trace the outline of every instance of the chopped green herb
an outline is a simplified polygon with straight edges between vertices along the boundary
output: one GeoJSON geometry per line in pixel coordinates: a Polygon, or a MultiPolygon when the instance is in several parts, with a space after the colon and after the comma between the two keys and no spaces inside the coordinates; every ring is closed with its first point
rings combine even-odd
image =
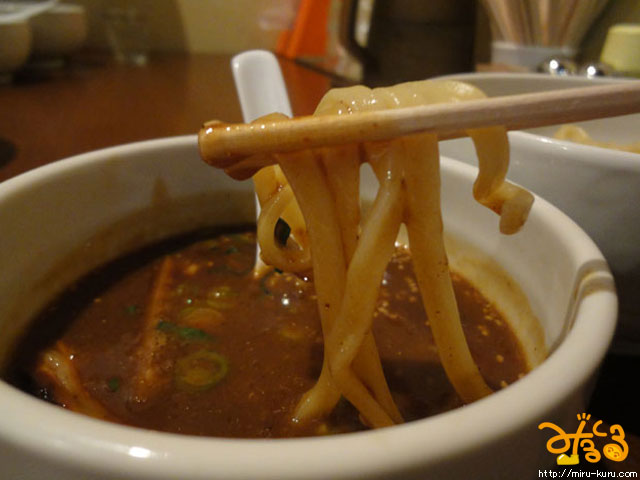
{"type": "Polygon", "coordinates": [[[204,340],[209,339],[212,337],[204,331],[200,329],[192,327],[180,327],[177,329],[177,333],[180,338],[187,340],[204,340]]]}
{"type": "Polygon", "coordinates": [[[171,333],[176,330],[176,325],[170,322],[163,320],[161,320],[157,323],[156,328],[158,330],[167,333],[171,333]]]}
{"type": "Polygon", "coordinates": [[[225,255],[227,255],[237,253],[239,252],[239,250],[236,246],[232,246],[225,250],[225,255]]]}
{"type": "Polygon", "coordinates": [[[183,340],[192,341],[207,340],[212,339],[211,335],[200,329],[187,326],[182,326],[166,321],[162,320],[156,325],[156,329],[168,334],[174,335],[183,340]]]}
{"type": "Polygon", "coordinates": [[[116,392],[119,390],[121,383],[121,379],[118,377],[112,377],[107,380],[107,388],[112,392],[116,392]]]}
{"type": "Polygon", "coordinates": [[[141,310],[139,305],[133,304],[132,304],[125,307],[126,313],[130,315],[136,315],[141,312],[139,311],[141,310]]]}

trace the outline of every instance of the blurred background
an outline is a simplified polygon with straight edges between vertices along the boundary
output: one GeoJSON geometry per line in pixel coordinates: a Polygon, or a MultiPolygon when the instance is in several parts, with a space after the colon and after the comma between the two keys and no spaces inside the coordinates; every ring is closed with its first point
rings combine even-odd
{"type": "MultiPolygon", "coordinates": [[[[108,49],[108,42],[103,23],[104,12],[117,5],[136,9],[147,17],[150,43],[154,51],[175,51],[195,53],[228,53],[253,48],[275,49],[280,31],[291,27],[301,0],[128,0],[119,2],[112,0],[65,0],[65,2],[81,5],[86,8],[89,26],[86,48],[108,49]]],[[[488,17],[485,6],[473,0],[401,0],[381,3],[395,3],[398,10],[406,10],[405,27],[413,27],[412,23],[419,23],[424,27],[440,25],[444,23],[466,25],[474,35],[477,61],[489,61],[491,36],[488,17]],[[423,14],[422,19],[411,14],[422,6],[423,14]]],[[[592,60],[598,59],[609,27],[618,23],[640,23],[640,3],[636,0],[611,0],[589,30],[582,43],[584,58],[592,60]]],[[[376,0],[360,1],[363,12],[371,8],[376,0]]],[[[340,0],[328,3],[340,4],[340,0]]]]}
{"type": "MultiPolygon", "coordinates": [[[[79,25],[72,26],[82,38],[65,56],[82,52],[111,52],[122,61],[143,64],[153,55],[167,53],[206,54],[227,54],[255,48],[267,49],[346,79],[375,85],[475,70],[530,70],[539,68],[543,60],[556,56],[575,63],[572,68],[600,62],[608,32],[617,24],[640,24],[640,1],[629,0],[299,0],[64,0],[63,5],[76,5],[84,16],[84,32],[78,32],[79,25]],[[137,50],[132,56],[126,49],[137,50]]],[[[9,6],[21,3],[0,0],[0,57],[8,50],[17,49],[18,40],[2,36],[3,18],[9,6]]],[[[609,71],[616,70],[615,65],[608,65],[609,71]]]]}

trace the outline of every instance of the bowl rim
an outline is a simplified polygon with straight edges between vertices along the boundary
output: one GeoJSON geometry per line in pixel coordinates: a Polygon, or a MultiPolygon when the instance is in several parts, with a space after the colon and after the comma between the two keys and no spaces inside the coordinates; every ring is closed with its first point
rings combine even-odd
{"type": "MultiPolygon", "coordinates": [[[[309,478],[340,478],[344,476],[372,476],[387,472],[406,469],[407,465],[432,464],[450,456],[452,452],[472,452],[482,442],[495,441],[517,428],[548,419],[543,417],[561,400],[588,381],[596,370],[612,339],[616,321],[617,303],[615,291],[599,291],[583,299],[571,330],[562,344],[539,366],[523,378],[508,387],[470,405],[428,418],[384,429],[333,436],[292,439],[238,439],[197,437],[158,432],[108,423],[73,413],[41,401],[1,381],[0,390],[4,413],[0,418],[0,440],[39,458],[78,469],[130,475],[140,479],[191,478],[298,478],[303,468],[309,478]],[[532,407],[524,413],[521,406],[525,400],[532,407]]],[[[111,147],[67,158],[22,174],[0,184],[0,207],[4,196],[22,192],[33,184],[73,169],[111,160],[121,155],[133,155],[170,147],[182,151],[192,151],[197,140],[195,136],[188,135],[139,142],[111,147]]],[[[588,236],[570,218],[537,196],[532,215],[538,215],[576,240],[579,255],[604,261],[604,257],[588,236]]],[[[442,158],[443,172],[473,178],[475,168],[452,159],[442,158]]]]}

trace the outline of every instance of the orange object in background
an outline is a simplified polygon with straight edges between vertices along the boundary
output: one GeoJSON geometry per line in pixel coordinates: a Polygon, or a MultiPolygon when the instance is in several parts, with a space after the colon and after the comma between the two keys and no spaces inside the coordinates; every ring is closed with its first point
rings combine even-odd
{"type": "Polygon", "coordinates": [[[327,25],[331,3],[331,0],[301,0],[293,26],[291,30],[286,30],[281,33],[276,48],[276,53],[291,59],[298,58],[302,56],[313,57],[319,57],[325,55],[327,44],[327,25]]]}

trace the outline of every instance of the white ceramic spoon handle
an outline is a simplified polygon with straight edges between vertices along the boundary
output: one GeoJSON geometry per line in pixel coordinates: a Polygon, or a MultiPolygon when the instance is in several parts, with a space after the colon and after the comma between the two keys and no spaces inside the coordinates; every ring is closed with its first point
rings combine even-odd
{"type": "MultiPolygon", "coordinates": [[[[292,113],[285,83],[277,58],[271,52],[262,50],[251,50],[234,56],[231,61],[231,66],[235,84],[240,103],[244,121],[248,123],[262,116],[276,112],[292,117],[292,113]]],[[[259,245],[256,245],[256,259],[254,272],[259,275],[264,269],[264,265],[260,257],[259,245]]],[[[260,206],[256,195],[256,218],[260,215],[260,206]]]]}
{"type": "Polygon", "coordinates": [[[252,50],[234,56],[231,61],[232,70],[236,87],[240,101],[244,122],[248,123],[264,115],[275,112],[279,112],[291,117],[292,113],[284,80],[276,56],[270,52],[262,50],[252,50]]]}
{"type": "Polygon", "coordinates": [[[45,0],[47,1],[30,4],[25,4],[21,6],[14,12],[5,14],[0,16],[4,22],[8,22],[25,21],[34,16],[44,12],[50,9],[58,3],[58,0],[45,0]]]}

